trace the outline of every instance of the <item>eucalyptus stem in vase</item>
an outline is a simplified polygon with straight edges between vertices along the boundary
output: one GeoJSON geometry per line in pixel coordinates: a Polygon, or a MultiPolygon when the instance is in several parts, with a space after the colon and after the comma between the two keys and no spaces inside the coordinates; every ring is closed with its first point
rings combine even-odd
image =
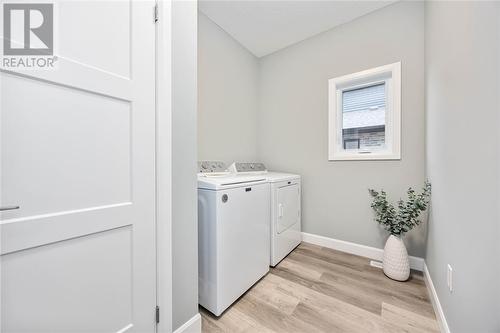
{"type": "Polygon", "coordinates": [[[405,281],[409,278],[410,272],[409,260],[406,248],[402,240],[403,236],[421,223],[420,216],[427,208],[429,203],[431,192],[431,185],[427,180],[421,193],[417,193],[410,187],[407,192],[408,199],[405,201],[401,199],[397,202],[397,208],[388,201],[386,192],[382,190],[379,192],[369,188],[369,192],[373,199],[371,206],[375,213],[375,220],[391,233],[384,248],[383,270],[388,277],[399,281],[405,281]]]}

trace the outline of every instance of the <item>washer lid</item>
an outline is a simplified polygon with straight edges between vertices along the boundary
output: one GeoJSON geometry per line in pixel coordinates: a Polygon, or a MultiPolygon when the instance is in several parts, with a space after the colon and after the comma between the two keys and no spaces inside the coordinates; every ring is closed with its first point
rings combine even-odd
{"type": "Polygon", "coordinates": [[[235,175],[215,177],[213,176],[206,176],[202,174],[198,174],[198,189],[202,189],[217,190],[231,188],[239,187],[243,187],[251,185],[259,184],[267,182],[266,178],[262,176],[235,175]]]}

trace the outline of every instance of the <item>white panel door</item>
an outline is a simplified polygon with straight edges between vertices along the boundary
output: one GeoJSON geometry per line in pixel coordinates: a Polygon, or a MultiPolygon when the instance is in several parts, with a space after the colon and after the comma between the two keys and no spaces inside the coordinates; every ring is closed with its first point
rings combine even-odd
{"type": "Polygon", "coordinates": [[[134,1],[67,1],[57,1],[55,38],[58,61],[56,70],[0,72],[1,126],[1,189],[0,206],[16,205],[19,209],[1,212],[1,332],[154,332],[156,295],[155,216],[155,26],[153,18],[154,2],[146,0],[134,1]]]}

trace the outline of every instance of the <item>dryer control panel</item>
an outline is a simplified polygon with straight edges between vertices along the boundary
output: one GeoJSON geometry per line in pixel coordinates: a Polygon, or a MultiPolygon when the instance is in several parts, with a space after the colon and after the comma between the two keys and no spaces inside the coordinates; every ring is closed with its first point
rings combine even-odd
{"type": "Polygon", "coordinates": [[[264,173],[268,171],[263,163],[245,162],[246,163],[238,162],[234,162],[229,168],[230,171],[236,173],[264,173]]]}

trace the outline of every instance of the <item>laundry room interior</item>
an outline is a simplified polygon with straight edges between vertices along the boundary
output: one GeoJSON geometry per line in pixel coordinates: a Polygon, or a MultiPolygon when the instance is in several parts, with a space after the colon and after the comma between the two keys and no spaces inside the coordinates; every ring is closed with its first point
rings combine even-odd
{"type": "Polygon", "coordinates": [[[0,297],[0,333],[467,333],[500,333],[500,0],[76,0],[2,0],[0,7],[0,297]]]}
{"type": "MultiPolygon", "coordinates": [[[[457,112],[439,110],[453,107],[445,101],[458,92],[444,89],[448,78],[439,75],[448,65],[444,59],[452,54],[442,43],[454,46],[464,66],[475,58],[459,51],[466,47],[489,48],[486,44],[474,44],[474,35],[487,32],[493,38],[494,15],[487,17],[489,28],[477,28],[462,35],[465,45],[441,31],[442,24],[460,33],[472,26],[462,24],[486,15],[486,6],[399,1],[348,2],[322,1],[199,1],[197,23],[197,112],[174,115],[182,126],[174,130],[174,142],[197,141],[197,204],[192,195],[178,204],[197,208],[188,213],[178,210],[180,220],[197,216],[198,225],[175,222],[176,210],[174,197],[173,252],[173,328],[181,326],[200,312],[203,332],[266,331],[386,332],[390,331],[449,332],[449,325],[487,332],[494,322],[484,323],[480,311],[490,318],[492,298],[476,298],[485,292],[480,286],[462,288],[472,273],[460,256],[463,247],[448,237],[447,228],[460,232],[447,220],[450,188],[444,179],[451,161],[442,151],[453,142],[463,142],[456,132],[443,139],[444,126],[454,126],[450,121],[457,112]],[[464,308],[454,300],[460,292],[464,298],[470,297],[481,310],[463,319],[464,308]],[[457,283],[459,290],[451,289],[453,269],[461,274],[457,283]],[[430,209],[431,188],[435,207],[430,209]]],[[[189,153],[191,165],[195,155],[183,147],[177,154],[181,159],[189,153]]],[[[174,182],[195,180],[179,177],[174,182]]],[[[470,75],[463,70],[457,77],[470,75]]],[[[489,65],[497,62],[488,56],[489,65]]],[[[485,274],[484,283],[493,276],[485,274]]]]}

